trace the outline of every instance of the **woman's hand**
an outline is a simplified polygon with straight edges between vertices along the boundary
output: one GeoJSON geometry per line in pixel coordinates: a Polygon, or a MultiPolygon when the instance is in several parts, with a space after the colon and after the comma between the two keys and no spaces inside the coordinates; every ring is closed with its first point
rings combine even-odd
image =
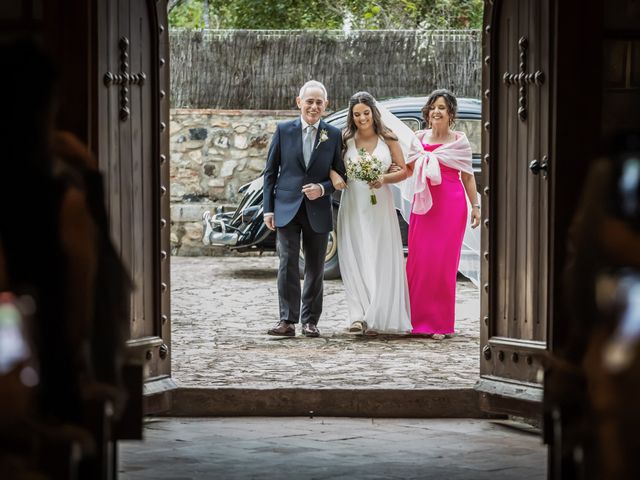
{"type": "MultiPolygon", "coordinates": [[[[389,168],[387,173],[394,173],[398,172],[402,170],[402,167],[401,167],[395,163],[392,163],[389,168]]],[[[407,178],[411,177],[413,173],[413,163],[409,164],[406,164],[406,168],[407,178]]]]}
{"type": "Polygon", "coordinates": [[[347,188],[347,184],[346,183],[340,174],[335,171],[336,170],[331,169],[329,174],[333,187],[337,190],[341,190],[347,188]]]}
{"type": "Polygon", "coordinates": [[[402,169],[400,166],[394,163],[391,163],[387,173],[395,173],[401,171],[402,169]]]}
{"type": "Polygon", "coordinates": [[[372,188],[377,189],[381,188],[384,183],[384,177],[382,176],[381,175],[378,179],[371,182],[368,182],[369,187],[372,188]]]}
{"type": "Polygon", "coordinates": [[[470,222],[471,228],[475,228],[479,226],[480,224],[481,218],[481,214],[480,207],[476,205],[475,205],[473,206],[472,207],[471,216],[471,220],[470,222]]]}

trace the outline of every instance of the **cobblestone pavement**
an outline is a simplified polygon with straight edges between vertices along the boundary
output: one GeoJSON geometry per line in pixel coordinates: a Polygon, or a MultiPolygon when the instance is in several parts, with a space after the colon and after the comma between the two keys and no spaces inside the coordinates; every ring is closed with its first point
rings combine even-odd
{"type": "Polygon", "coordinates": [[[145,427],[145,442],[130,441],[120,442],[120,478],[124,480],[250,479],[333,480],[388,479],[454,480],[541,480],[546,478],[546,448],[542,445],[539,434],[522,429],[516,423],[476,420],[313,418],[236,418],[207,419],[152,419],[145,427]]]}
{"type": "Polygon", "coordinates": [[[277,257],[172,257],[172,376],[180,387],[309,388],[383,388],[387,389],[462,388],[474,386],[479,373],[479,292],[469,281],[458,281],[458,299],[456,311],[456,329],[460,333],[451,339],[441,340],[404,336],[357,337],[346,333],[347,311],[341,280],[325,281],[324,310],[319,325],[322,336],[313,340],[302,336],[299,329],[295,338],[268,337],[265,332],[278,321],[278,312],[276,283],[277,257]]]}

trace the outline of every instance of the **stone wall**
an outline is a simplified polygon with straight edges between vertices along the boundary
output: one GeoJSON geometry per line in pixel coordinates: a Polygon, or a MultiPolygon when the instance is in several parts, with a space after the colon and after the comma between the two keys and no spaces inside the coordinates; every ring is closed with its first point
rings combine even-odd
{"type": "Polygon", "coordinates": [[[268,145],[277,123],[298,116],[298,111],[171,109],[171,138],[170,186],[172,228],[171,235],[172,251],[174,255],[217,255],[226,253],[224,249],[201,244],[202,231],[201,214],[208,209],[212,210],[221,205],[231,209],[239,201],[238,188],[259,176],[265,164],[268,145]]]}

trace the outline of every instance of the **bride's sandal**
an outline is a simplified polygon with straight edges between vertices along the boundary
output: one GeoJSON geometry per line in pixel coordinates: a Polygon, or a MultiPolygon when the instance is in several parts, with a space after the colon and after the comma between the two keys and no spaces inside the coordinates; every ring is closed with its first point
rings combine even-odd
{"type": "Polygon", "coordinates": [[[364,322],[360,321],[354,321],[350,326],[348,330],[351,333],[363,335],[365,330],[365,326],[364,322]]]}

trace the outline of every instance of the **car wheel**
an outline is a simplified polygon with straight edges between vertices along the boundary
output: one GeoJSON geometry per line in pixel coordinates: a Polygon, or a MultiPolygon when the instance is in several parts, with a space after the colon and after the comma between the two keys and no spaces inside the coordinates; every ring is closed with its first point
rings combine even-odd
{"type": "MultiPolygon", "coordinates": [[[[324,272],[324,278],[330,280],[340,278],[340,274],[338,254],[338,248],[337,235],[335,228],[330,233],[325,257],[324,272]]],[[[303,278],[304,274],[304,258],[302,250],[300,250],[299,265],[300,277],[303,278]]]]}
{"type": "Polygon", "coordinates": [[[340,274],[338,254],[338,247],[337,234],[334,228],[330,233],[328,246],[327,251],[325,258],[324,273],[324,279],[336,279],[340,278],[340,274]]]}

